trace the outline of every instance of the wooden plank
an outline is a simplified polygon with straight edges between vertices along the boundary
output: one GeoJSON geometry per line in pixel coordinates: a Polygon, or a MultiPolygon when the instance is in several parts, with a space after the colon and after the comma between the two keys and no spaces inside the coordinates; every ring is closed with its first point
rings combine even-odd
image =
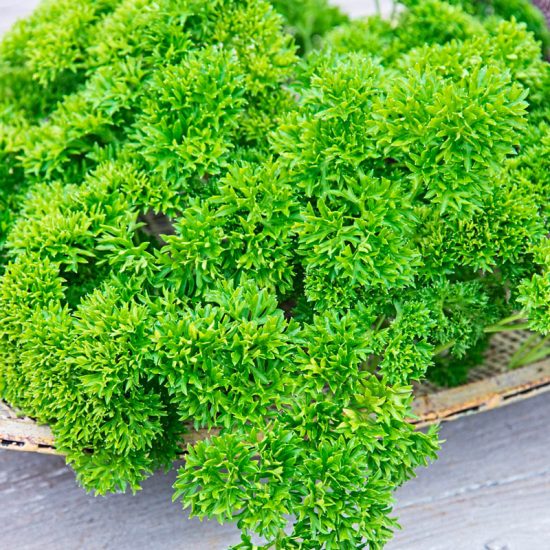
{"type": "Polygon", "coordinates": [[[17,419],[0,419],[0,447],[16,451],[38,452],[46,454],[58,454],[53,443],[53,437],[50,429],[46,426],[41,426],[33,422],[23,422],[17,419]]]}
{"type": "Polygon", "coordinates": [[[413,409],[417,417],[413,422],[419,426],[423,426],[443,421],[453,420],[463,415],[490,409],[550,391],[550,360],[545,360],[519,369],[506,372],[478,381],[454,388],[440,391],[419,397],[415,400],[413,409]]]}
{"type": "MultiPolygon", "coordinates": [[[[37,424],[34,420],[20,415],[6,404],[0,401],[0,448],[17,451],[28,452],[33,452],[45,454],[60,454],[55,447],[54,435],[48,426],[37,424]]],[[[218,430],[194,430],[188,426],[188,433],[183,436],[182,450],[189,444],[193,444],[200,440],[207,438],[209,435],[216,434],[218,430]]]]}
{"type": "Polygon", "coordinates": [[[418,477],[408,483],[398,491],[396,512],[403,529],[388,546],[387,550],[547,550],[550,546],[550,441],[548,422],[550,415],[550,399],[546,394],[508,406],[465,417],[442,426],[441,436],[444,441],[438,460],[428,468],[417,471],[418,477]]]}
{"type": "Polygon", "coordinates": [[[113,494],[103,498],[88,494],[75,483],[75,477],[71,469],[65,465],[62,457],[0,451],[0,549],[5,550],[183,550],[226,550],[229,545],[238,543],[240,536],[233,524],[222,526],[214,522],[201,522],[196,519],[189,519],[179,503],[171,502],[176,473],[175,469],[167,474],[159,473],[144,482],[142,490],[135,496],[128,494],[113,494]]]}

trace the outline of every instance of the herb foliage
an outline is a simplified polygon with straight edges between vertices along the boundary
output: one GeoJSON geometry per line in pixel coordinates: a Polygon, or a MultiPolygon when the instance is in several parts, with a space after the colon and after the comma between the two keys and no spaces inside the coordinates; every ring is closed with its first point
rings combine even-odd
{"type": "MultiPolygon", "coordinates": [[[[479,357],[492,330],[506,329],[521,318],[546,339],[550,332],[549,204],[550,188],[550,71],[541,54],[549,35],[528,2],[475,2],[411,1],[388,22],[377,17],[352,21],[322,0],[279,1],[249,0],[46,0],[30,19],[18,23],[0,44],[0,396],[29,415],[51,425],[58,445],[85,488],[101,493],[139,487],[142,480],[159,467],[172,467],[186,424],[213,430],[209,438],[190,447],[175,486],[175,496],[197,516],[236,522],[243,534],[241,548],[251,548],[258,535],[266,548],[381,548],[398,525],[391,515],[392,492],[437,454],[437,429],[419,433],[410,423],[413,382],[428,376],[445,384],[462,381],[466,365],[479,357]],[[161,214],[171,221],[162,235],[151,231],[150,213],[161,214]]],[[[547,352],[543,340],[531,356],[547,352]]]]}

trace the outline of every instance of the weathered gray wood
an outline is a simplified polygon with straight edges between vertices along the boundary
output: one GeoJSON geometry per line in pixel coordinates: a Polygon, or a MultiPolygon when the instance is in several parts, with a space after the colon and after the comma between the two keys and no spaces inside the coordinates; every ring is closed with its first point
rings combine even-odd
{"type": "Polygon", "coordinates": [[[550,546],[550,434],[548,428],[550,400],[547,394],[500,409],[464,418],[443,426],[442,433],[445,442],[438,461],[426,469],[419,472],[419,477],[406,485],[398,493],[398,511],[403,529],[388,548],[392,550],[449,550],[453,549],[520,550],[547,550],[550,546]]]}
{"type": "Polygon", "coordinates": [[[127,495],[114,495],[104,498],[88,495],[75,485],[74,475],[60,457],[0,451],[0,547],[4,550],[49,549],[53,550],[102,549],[203,549],[227,548],[226,544],[238,541],[238,535],[232,526],[225,527],[186,520],[177,503],[171,503],[171,486],[175,476],[174,471],[168,475],[158,474],[146,482],[142,491],[137,496],[127,495]]]}

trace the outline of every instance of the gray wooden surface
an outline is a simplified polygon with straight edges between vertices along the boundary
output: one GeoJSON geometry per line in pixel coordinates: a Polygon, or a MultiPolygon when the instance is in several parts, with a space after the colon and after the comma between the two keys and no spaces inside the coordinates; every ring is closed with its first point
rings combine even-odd
{"type": "MultiPolygon", "coordinates": [[[[550,550],[550,397],[543,395],[533,399],[493,411],[465,418],[443,427],[442,434],[446,441],[439,460],[398,492],[396,512],[404,528],[389,546],[389,550],[550,550]]],[[[147,481],[139,495],[114,495],[104,498],[95,498],[86,494],[75,485],[73,472],[57,457],[0,451],[0,550],[53,550],[140,549],[222,550],[239,539],[234,527],[187,519],[177,504],[171,503],[171,487],[175,474],[158,474],[147,481]]],[[[37,0],[0,0],[0,34],[18,17],[26,14],[36,4],[37,0]]],[[[374,0],[338,0],[355,15],[373,10],[374,0]]]]}

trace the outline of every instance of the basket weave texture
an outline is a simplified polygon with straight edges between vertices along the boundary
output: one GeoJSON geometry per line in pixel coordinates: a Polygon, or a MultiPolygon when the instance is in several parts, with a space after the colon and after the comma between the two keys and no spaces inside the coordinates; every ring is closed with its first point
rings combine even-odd
{"type": "MultiPolygon", "coordinates": [[[[514,354],[520,347],[533,333],[526,330],[508,331],[507,332],[497,333],[491,338],[490,344],[484,355],[484,359],[482,364],[469,370],[467,377],[466,384],[474,383],[509,372],[509,368],[510,360],[514,354]]],[[[425,381],[415,386],[415,396],[418,397],[435,393],[441,391],[440,387],[428,381],[425,381]]]]}

